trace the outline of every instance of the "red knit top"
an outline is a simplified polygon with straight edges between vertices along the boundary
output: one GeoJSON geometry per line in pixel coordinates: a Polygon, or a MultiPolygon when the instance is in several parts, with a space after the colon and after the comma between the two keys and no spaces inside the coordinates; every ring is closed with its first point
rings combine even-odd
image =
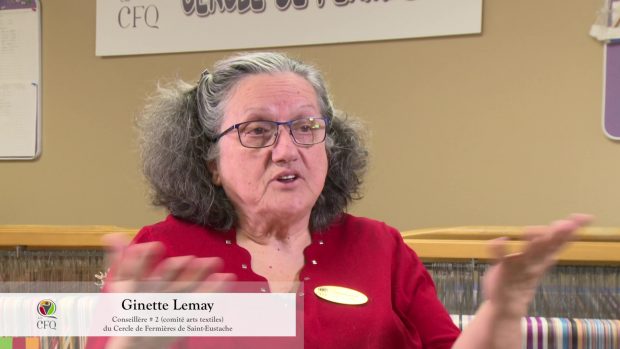
{"type": "MultiPolygon", "coordinates": [[[[304,286],[297,293],[304,303],[304,349],[391,348],[450,348],[460,333],[437,298],[433,281],[415,253],[405,243],[397,230],[381,222],[346,214],[326,230],[312,233],[312,243],[304,250],[305,264],[298,275],[304,286]],[[342,286],[362,292],[370,300],[364,305],[346,305],[330,302],[317,297],[313,291],[316,287],[326,285],[342,286]]],[[[225,263],[223,272],[236,274],[238,281],[258,281],[263,292],[269,292],[267,280],[252,271],[250,253],[236,244],[236,232],[234,228],[224,233],[168,216],[166,220],[143,228],[134,239],[134,243],[160,241],[166,248],[165,257],[189,255],[200,257],[221,257],[225,263]]],[[[177,347],[204,347],[209,339],[202,337],[191,337],[178,342],[177,347]]],[[[299,347],[291,342],[287,345],[268,344],[268,338],[263,346],[259,337],[238,347],[299,347]]],[[[217,347],[226,346],[226,338],[217,338],[217,347]]],[[[89,341],[89,348],[102,347],[94,341],[89,341]]]]}

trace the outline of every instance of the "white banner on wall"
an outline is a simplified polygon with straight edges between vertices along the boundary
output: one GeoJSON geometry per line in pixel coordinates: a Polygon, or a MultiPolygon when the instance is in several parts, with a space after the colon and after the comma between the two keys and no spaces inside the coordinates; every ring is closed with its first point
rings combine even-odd
{"type": "Polygon", "coordinates": [[[482,0],[97,0],[96,56],[101,56],[240,49],[396,39],[480,33],[482,18],[482,0]]]}

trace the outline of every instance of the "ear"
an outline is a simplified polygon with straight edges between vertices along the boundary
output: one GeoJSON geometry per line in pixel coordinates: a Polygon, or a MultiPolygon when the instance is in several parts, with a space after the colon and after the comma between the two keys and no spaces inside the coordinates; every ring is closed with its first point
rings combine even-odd
{"type": "Polygon", "coordinates": [[[213,184],[217,186],[221,186],[221,179],[219,171],[217,164],[218,163],[214,160],[215,161],[210,161],[207,165],[209,171],[211,175],[211,180],[213,184]]]}

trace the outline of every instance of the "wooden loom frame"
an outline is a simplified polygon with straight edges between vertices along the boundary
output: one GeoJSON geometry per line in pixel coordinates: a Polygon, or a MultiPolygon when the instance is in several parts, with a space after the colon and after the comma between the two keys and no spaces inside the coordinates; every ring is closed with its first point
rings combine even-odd
{"type": "MultiPolygon", "coordinates": [[[[510,251],[518,252],[524,243],[523,234],[524,227],[510,226],[464,226],[462,227],[421,229],[406,231],[402,233],[405,242],[425,261],[451,260],[458,261],[474,259],[481,260],[490,260],[490,255],[488,248],[489,240],[504,237],[510,239],[507,243],[510,251]]],[[[559,255],[558,259],[560,263],[573,264],[620,264],[620,228],[590,227],[581,229],[577,232],[575,241],[571,242],[559,255]]]]}
{"type": "MultiPolygon", "coordinates": [[[[447,260],[468,260],[473,259],[488,260],[490,256],[488,250],[488,240],[507,236],[509,248],[514,251],[518,250],[523,243],[522,235],[523,227],[509,226],[465,226],[463,227],[416,229],[402,232],[403,240],[415,250],[423,261],[447,260]]],[[[113,226],[95,225],[62,226],[57,225],[0,225],[0,249],[10,249],[15,248],[30,249],[100,249],[104,247],[102,236],[112,233],[122,233],[131,238],[137,233],[138,229],[113,226]]],[[[620,264],[620,228],[589,227],[580,230],[575,241],[559,254],[559,262],[564,263],[590,264],[591,263],[620,264]]]]}

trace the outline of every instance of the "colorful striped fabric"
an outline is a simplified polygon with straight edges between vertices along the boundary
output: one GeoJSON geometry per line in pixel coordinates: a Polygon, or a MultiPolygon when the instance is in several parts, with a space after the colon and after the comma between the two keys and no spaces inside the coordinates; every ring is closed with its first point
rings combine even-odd
{"type": "MultiPolygon", "coordinates": [[[[522,319],[523,339],[523,349],[620,349],[620,320],[585,319],[552,318],[534,317],[527,317],[522,319]]],[[[87,338],[79,337],[36,337],[22,338],[0,337],[0,349],[77,349],[84,348],[87,338]]],[[[452,320],[460,329],[464,329],[473,319],[474,315],[451,315],[452,320]]]]}
{"type": "Polygon", "coordinates": [[[20,337],[0,337],[0,349],[80,349],[85,347],[86,341],[86,337],[26,337],[28,338],[20,337]]]}
{"type": "MultiPolygon", "coordinates": [[[[523,349],[620,349],[620,320],[586,319],[553,318],[533,317],[527,317],[522,319],[521,325],[523,330],[523,349]]],[[[473,315],[451,315],[452,319],[457,326],[462,329],[466,327],[473,318],[473,315]]]]}
{"type": "Polygon", "coordinates": [[[12,347],[12,338],[8,337],[0,337],[0,349],[11,349],[12,347]]]}
{"type": "Polygon", "coordinates": [[[28,349],[39,349],[41,346],[41,338],[37,337],[28,337],[30,338],[25,338],[25,348],[28,349]]]}

